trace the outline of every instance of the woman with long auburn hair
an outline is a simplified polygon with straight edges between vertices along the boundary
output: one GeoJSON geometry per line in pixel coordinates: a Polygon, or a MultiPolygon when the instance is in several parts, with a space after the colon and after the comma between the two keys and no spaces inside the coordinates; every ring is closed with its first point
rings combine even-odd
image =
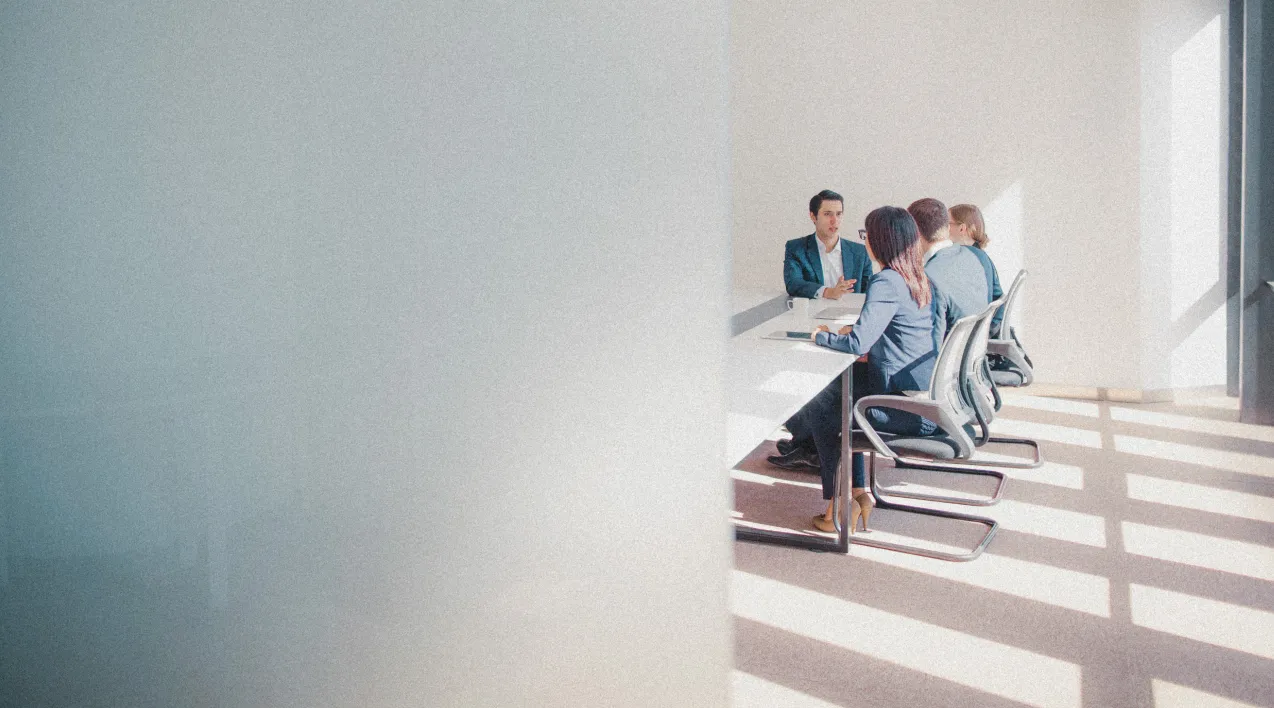
{"type": "MultiPolygon", "coordinates": [[[[905,209],[885,205],[871,212],[865,220],[867,249],[883,270],[872,276],[863,308],[856,324],[833,335],[824,325],[813,332],[815,344],[854,355],[869,354],[867,365],[854,364],[854,397],[928,389],[935,361],[930,285],[923,266],[923,246],[915,221],[905,209]]],[[[812,431],[819,456],[824,498],[829,502],[825,512],[813,518],[813,525],[821,531],[834,532],[832,502],[835,474],[840,461],[841,386],[838,378],[799,413],[812,431]]],[[[937,429],[932,422],[908,413],[873,407],[867,412],[877,430],[910,435],[929,435],[937,429]]],[[[855,453],[853,463],[851,534],[861,515],[864,531],[874,502],[867,484],[863,454],[855,453]]]]}
{"type": "MultiPolygon", "coordinates": [[[[977,206],[970,204],[959,204],[950,208],[950,238],[954,243],[969,248],[979,259],[986,273],[991,302],[1000,298],[1003,294],[996,267],[985,250],[989,242],[982,213],[977,206]]],[[[992,319],[990,336],[998,338],[1004,309],[1000,308],[992,319]]]]}

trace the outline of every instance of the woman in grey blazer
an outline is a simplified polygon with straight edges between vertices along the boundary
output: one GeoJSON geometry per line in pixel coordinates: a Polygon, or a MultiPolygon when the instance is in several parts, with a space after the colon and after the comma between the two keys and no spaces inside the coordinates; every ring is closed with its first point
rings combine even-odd
{"type": "MultiPolygon", "coordinates": [[[[931,289],[923,267],[923,247],[915,221],[904,208],[885,206],[872,211],[865,220],[867,249],[883,269],[872,277],[863,309],[855,325],[834,334],[822,325],[812,335],[816,345],[855,355],[868,354],[867,364],[855,363],[853,397],[928,389],[936,358],[932,334],[931,289]]],[[[841,389],[839,379],[821,393],[801,412],[813,433],[819,455],[824,499],[830,500],[825,512],[813,518],[813,525],[821,531],[834,531],[832,504],[835,474],[840,461],[841,389]]],[[[906,435],[929,435],[937,429],[932,422],[911,414],[883,409],[870,409],[868,413],[877,429],[906,435]]],[[[853,461],[853,482],[851,514],[851,533],[862,515],[864,531],[874,502],[867,484],[862,453],[855,453],[853,461]]]]}

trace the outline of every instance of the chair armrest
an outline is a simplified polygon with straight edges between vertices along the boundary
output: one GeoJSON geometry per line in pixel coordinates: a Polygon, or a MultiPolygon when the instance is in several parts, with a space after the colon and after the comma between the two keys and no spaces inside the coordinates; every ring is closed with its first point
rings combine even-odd
{"type": "Polygon", "coordinates": [[[973,444],[962,444],[969,439],[961,424],[956,422],[949,412],[940,402],[926,398],[914,398],[896,395],[874,395],[861,398],[855,403],[853,415],[860,428],[880,453],[897,460],[900,456],[891,450],[871,425],[866,416],[866,409],[874,407],[887,408],[915,414],[935,422],[940,430],[948,436],[957,441],[966,452],[966,457],[972,454],[973,444]]]}

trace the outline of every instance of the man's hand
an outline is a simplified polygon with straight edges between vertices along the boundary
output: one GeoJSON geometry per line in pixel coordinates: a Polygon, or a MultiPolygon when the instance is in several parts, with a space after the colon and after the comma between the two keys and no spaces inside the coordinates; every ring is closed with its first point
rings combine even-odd
{"type": "Polygon", "coordinates": [[[851,291],[856,283],[856,279],[845,280],[842,276],[835,285],[825,288],[824,293],[824,297],[830,299],[839,299],[845,294],[851,291]]]}
{"type": "Polygon", "coordinates": [[[838,332],[839,335],[848,335],[852,330],[852,325],[845,325],[840,328],[838,332]]]}
{"type": "Polygon", "coordinates": [[[825,325],[818,325],[813,331],[810,336],[812,341],[816,340],[817,334],[820,332],[826,332],[830,333],[829,328],[825,325]]]}

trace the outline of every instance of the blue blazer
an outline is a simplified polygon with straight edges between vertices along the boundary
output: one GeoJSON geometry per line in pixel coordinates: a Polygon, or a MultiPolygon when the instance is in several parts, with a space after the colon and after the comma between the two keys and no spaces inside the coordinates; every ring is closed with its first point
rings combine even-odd
{"type": "MultiPolygon", "coordinates": [[[[819,251],[821,245],[814,233],[804,237],[790,240],[786,242],[784,264],[784,280],[788,295],[794,297],[815,298],[819,288],[828,284],[823,282],[822,262],[819,251]]],[[[873,273],[871,261],[864,246],[841,238],[840,243],[845,280],[856,280],[852,292],[865,293],[873,273]]]]}
{"type": "Polygon", "coordinates": [[[863,308],[851,332],[845,336],[821,331],[815,337],[815,344],[854,355],[869,354],[867,365],[868,381],[867,391],[854,391],[855,396],[906,391],[925,390],[929,387],[937,354],[932,333],[932,305],[921,307],[916,304],[905,282],[897,272],[887,268],[874,276],[863,308]]]}
{"type": "MultiPolygon", "coordinates": [[[[986,273],[992,301],[999,298],[1004,294],[998,277],[998,272],[988,254],[980,248],[969,246],[965,246],[979,258],[986,273]]],[[[1002,305],[996,312],[992,320],[990,332],[991,338],[998,338],[1005,309],[1002,305]]]]}
{"type": "Polygon", "coordinates": [[[953,244],[927,256],[924,268],[930,282],[933,298],[933,333],[935,350],[940,350],[948,330],[960,318],[981,313],[990,301],[990,283],[980,259],[967,248],[953,244]]]}

